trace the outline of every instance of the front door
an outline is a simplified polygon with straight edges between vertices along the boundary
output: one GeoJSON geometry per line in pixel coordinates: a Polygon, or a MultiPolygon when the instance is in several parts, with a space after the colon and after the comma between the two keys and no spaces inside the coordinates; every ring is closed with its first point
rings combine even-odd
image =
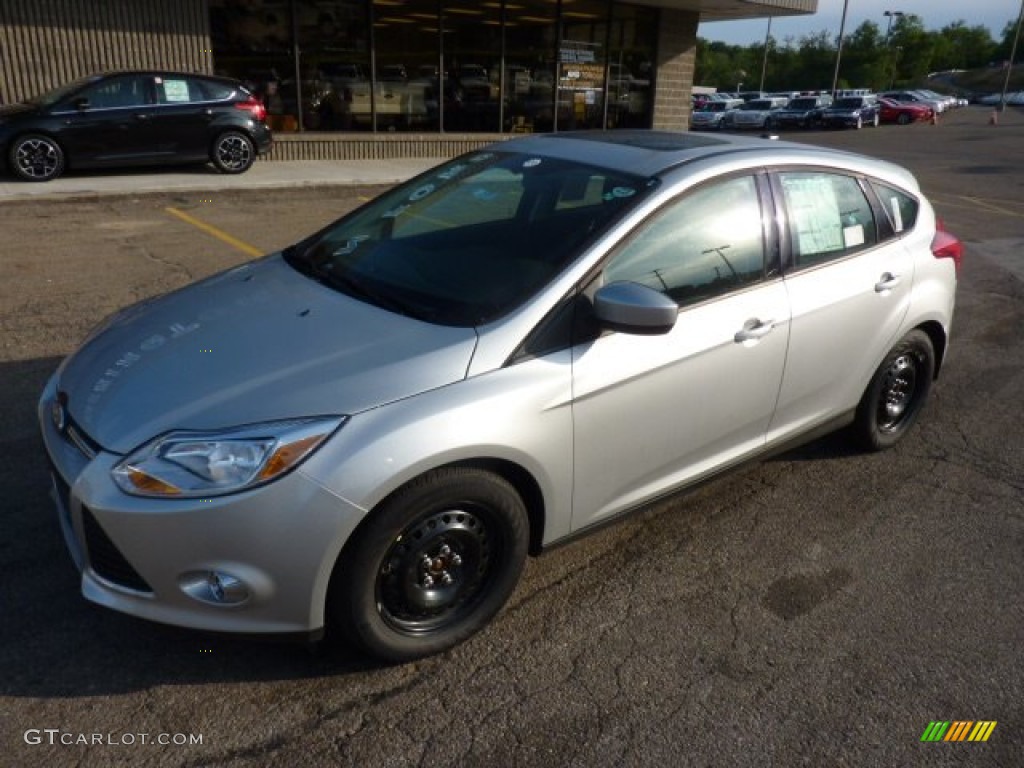
{"type": "Polygon", "coordinates": [[[775,405],[784,367],[789,327],[789,311],[785,287],[766,255],[765,239],[769,219],[763,215],[756,176],[748,175],[708,183],[670,203],[641,226],[612,257],[594,285],[629,280],[662,290],[681,306],[677,321],[670,333],[653,337],[608,332],[573,346],[574,499],[573,527],[577,530],[731,464],[761,449],[775,405]]]}

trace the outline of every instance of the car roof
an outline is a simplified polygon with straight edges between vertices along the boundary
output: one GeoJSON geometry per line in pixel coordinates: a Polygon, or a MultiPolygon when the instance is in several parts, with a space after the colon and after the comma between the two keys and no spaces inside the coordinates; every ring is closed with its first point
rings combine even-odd
{"type": "Polygon", "coordinates": [[[911,173],[902,167],[876,158],[800,143],[727,134],[712,136],[694,133],[651,130],[619,130],[615,131],[584,131],[534,135],[512,139],[491,145],[492,150],[517,152],[584,163],[624,173],[652,177],[660,176],[678,167],[712,157],[740,159],[748,155],[767,165],[797,164],[835,166],[889,180],[911,191],[918,191],[918,185],[911,173]]]}

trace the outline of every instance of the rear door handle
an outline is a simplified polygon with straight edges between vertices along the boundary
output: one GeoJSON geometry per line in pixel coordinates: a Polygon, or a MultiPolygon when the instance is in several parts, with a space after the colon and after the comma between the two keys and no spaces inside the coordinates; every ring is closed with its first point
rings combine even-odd
{"type": "Polygon", "coordinates": [[[900,284],[901,280],[899,276],[887,272],[881,276],[879,282],[875,284],[874,289],[876,293],[883,293],[892,290],[900,284]]]}
{"type": "Polygon", "coordinates": [[[736,343],[742,343],[748,341],[757,340],[764,337],[774,329],[774,320],[771,319],[762,321],[753,317],[745,323],[742,329],[733,336],[736,343]]]}

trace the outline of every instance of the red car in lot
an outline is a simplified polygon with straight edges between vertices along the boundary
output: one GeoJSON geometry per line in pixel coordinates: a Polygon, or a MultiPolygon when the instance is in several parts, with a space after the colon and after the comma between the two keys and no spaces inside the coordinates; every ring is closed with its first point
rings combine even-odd
{"type": "Polygon", "coordinates": [[[905,125],[914,122],[923,122],[930,121],[933,117],[934,113],[931,108],[920,103],[910,102],[902,102],[887,98],[878,98],[880,109],[880,121],[884,123],[895,123],[905,125]]]}

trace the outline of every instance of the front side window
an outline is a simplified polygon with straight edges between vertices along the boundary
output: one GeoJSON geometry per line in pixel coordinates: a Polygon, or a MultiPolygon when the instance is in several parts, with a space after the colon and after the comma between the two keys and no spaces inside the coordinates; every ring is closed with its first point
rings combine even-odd
{"type": "Polygon", "coordinates": [[[796,267],[809,266],[845,256],[873,245],[877,240],[877,233],[872,209],[857,180],[850,176],[821,172],[783,172],[779,177],[787,212],[793,254],[796,267]]]}
{"type": "Polygon", "coordinates": [[[144,76],[118,76],[103,80],[85,89],[78,96],[87,99],[90,108],[95,109],[123,108],[141,106],[151,103],[147,80],[144,76]]]}
{"type": "Polygon", "coordinates": [[[765,269],[765,253],[761,206],[754,177],[744,176],[708,184],[670,204],[640,227],[634,236],[612,259],[605,271],[605,282],[632,281],[658,289],[681,305],[712,298],[761,279],[765,269]]]}
{"type": "Polygon", "coordinates": [[[584,246],[648,193],[654,182],[580,163],[522,154],[486,151],[459,158],[392,191],[288,251],[287,256],[293,266],[331,286],[378,306],[438,324],[472,326],[498,318],[530,297],[579,256],[584,246]]]}

